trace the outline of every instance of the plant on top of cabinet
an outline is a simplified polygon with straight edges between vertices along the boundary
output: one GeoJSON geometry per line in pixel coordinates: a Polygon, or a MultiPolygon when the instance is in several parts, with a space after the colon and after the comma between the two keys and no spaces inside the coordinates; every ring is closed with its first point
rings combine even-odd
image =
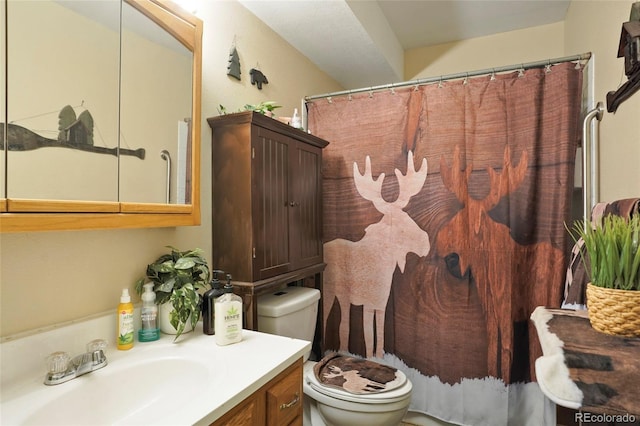
{"type": "Polygon", "coordinates": [[[176,340],[185,330],[185,326],[189,323],[193,329],[199,320],[201,311],[201,298],[197,290],[206,288],[209,281],[210,271],[202,250],[198,248],[192,250],[182,251],[170,246],[166,247],[171,249],[171,253],[162,255],[154,262],[148,265],[146,271],[146,278],[140,278],[135,284],[136,291],[140,296],[143,291],[143,285],[147,279],[154,283],[154,290],[158,304],[171,303],[173,308],[170,313],[170,324],[176,329],[176,340]]]}
{"type": "MultiPolygon", "coordinates": [[[[282,107],[276,103],[278,102],[273,101],[264,101],[257,104],[245,104],[243,108],[238,110],[237,112],[247,111],[251,111],[259,113],[263,115],[272,116],[274,110],[282,107]]],[[[229,113],[224,105],[220,104],[218,108],[219,115],[225,115],[229,113]]]]}

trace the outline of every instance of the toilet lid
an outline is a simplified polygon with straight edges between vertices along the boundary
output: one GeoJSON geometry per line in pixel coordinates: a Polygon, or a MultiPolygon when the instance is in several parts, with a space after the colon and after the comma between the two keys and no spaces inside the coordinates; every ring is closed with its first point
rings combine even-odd
{"type": "Polygon", "coordinates": [[[411,393],[412,387],[411,383],[401,371],[397,372],[399,380],[403,380],[404,384],[391,390],[383,392],[367,394],[356,394],[332,387],[321,384],[316,377],[312,369],[306,371],[305,378],[306,382],[316,391],[330,397],[346,401],[366,404],[387,403],[392,403],[404,399],[411,393]]]}
{"type": "Polygon", "coordinates": [[[324,386],[333,387],[354,394],[370,394],[390,391],[403,385],[406,381],[406,377],[395,368],[369,359],[335,352],[330,352],[314,365],[313,369],[318,382],[324,386]]]}

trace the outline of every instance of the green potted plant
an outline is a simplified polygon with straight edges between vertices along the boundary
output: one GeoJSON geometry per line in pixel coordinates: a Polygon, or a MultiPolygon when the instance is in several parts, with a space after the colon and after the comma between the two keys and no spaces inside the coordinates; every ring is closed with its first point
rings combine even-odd
{"type": "Polygon", "coordinates": [[[595,329],[606,333],[627,336],[640,336],[640,214],[627,219],[616,215],[606,215],[600,221],[593,225],[578,221],[569,232],[576,243],[581,238],[584,243],[580,253],[591,282],[586,285],[587,305],[590,322],[595,329]]]}
{"type": "Polygon", "coordinates": [[[201,311],[201,297],[197,290],[204,289],[209,284],[210,271],[202,250],[197,248],[192,250],[182,251],[168,245],[171,253],[162,255],[154,262],[148,265],[146,271],[146,278],[139,279],[135,285],[136,292],[141,296],[144,283],[150,281],[154,283],[154,291],[156,295],[156,300],[160,308],[159,320],[162,331],[166,333],[173,331],[163,322],[162,313],[163,307],[172,307],[169,313],[169,323],[175,329],[176,339],[187,329],[192,329],[199,320],[201,311]]]}
{"type": "MultiPolygon", "coordinates": [[[[274,101],[264,101],[257,104],[245,104],[243,109],[238,109],[237,113],[238,112],[247,111],[251,111],[259,113],[266,116],[273,117],[273,110],[277,109],[282,107],[274,101]]],[[[224,115],[228,114],[227,108],[223,105],[221,103],[218,107],[218,111],[220,115],[224,115]]]]}
{"type": "Polygon", "coordinates": [[[278,108],[282,108],[274,101],[263,101],[256,105],[248,104],[245,105],[244,108],[247,111],[253,111],[271,117],[273,116],[273,111],[278,108]]]}

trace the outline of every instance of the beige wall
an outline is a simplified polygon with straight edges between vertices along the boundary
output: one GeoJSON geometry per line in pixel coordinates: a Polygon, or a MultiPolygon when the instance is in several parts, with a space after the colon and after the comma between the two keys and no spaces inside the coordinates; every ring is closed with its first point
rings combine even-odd
{"type": "Polygon", "coordinates": [[[232,112],[247,103],[257,103],[263,100],[276,100],[284,107],[276,112],[281,116],[289,116],[305,95],[341,90],[340,86],[258,20],[237,2],[222,1],[218,2],[200,2],[202,8],[196,13],[204,22],[203,52],[202,129],[202,225],[197,227],[156,229],[0,234],[0,333],[3,337],[116,309],[122,287],[129,288],[133,295],[133,282],[143,275],[147,264],[165,252],[164,245],[173,245],[182,249],[201,247],[211,257],[211,186],[210,182],[211,132],[204,118],[217,115],[217,106],[222,103],[232,112]],[[242,82],[226,76],[229,54],[234,38],[241,60],[242,82]],[[258,65],[270,81],[261,91],[250,84],[249,69],[258,65]]]}
{"type": "Polygon", "coordinates": [[[468,71],[488,69],[495,67],[505,66],[564,56],[563,42],[564,38],[564,22],[477,38],[408,50],[405,55],[405,79],[410,80],[468,71]]]}

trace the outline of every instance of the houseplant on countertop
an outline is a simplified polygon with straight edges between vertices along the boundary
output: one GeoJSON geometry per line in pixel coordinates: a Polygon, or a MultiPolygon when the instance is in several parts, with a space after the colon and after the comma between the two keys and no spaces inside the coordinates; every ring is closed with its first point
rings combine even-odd
{"type": "Polygon", "coordinates": [[[640,336],[640,215],[635,215],[628,219],[615,215],[608,214],[595,224],[587,226],[581,221],[576,222],[570,234],[577,243],[580,238],[585,242],[580,252],[591,281],[587,286],[587,307],[591,324],[594,329],[605,333],[626,336],[640,336]]]}
{"type": "MultiPolygon", "coordinates": [[[[141,295],[143,291],[143,284],[149,280],[154,283],[153,289],[156,294],[156,300],[161,309],[170,303],[172,308],[169,314],[169,322],[175,331],[176,339],[186,330],[191,330],[199,320],[201,311],[201,297],[197,290],[203,289],[209,284],[210,270],[201,250],[197,248],[192,250],[182,251],[167,245],[172,253],[162,255],[154,262],[148,265],[146,271],[146,278],[139,279],[135,285],[136,292],[141,295]]],[[[163,321],[162,315],[159,314],[160,326],[163,332],[171,334],[172,330],[163,321]]]]}

